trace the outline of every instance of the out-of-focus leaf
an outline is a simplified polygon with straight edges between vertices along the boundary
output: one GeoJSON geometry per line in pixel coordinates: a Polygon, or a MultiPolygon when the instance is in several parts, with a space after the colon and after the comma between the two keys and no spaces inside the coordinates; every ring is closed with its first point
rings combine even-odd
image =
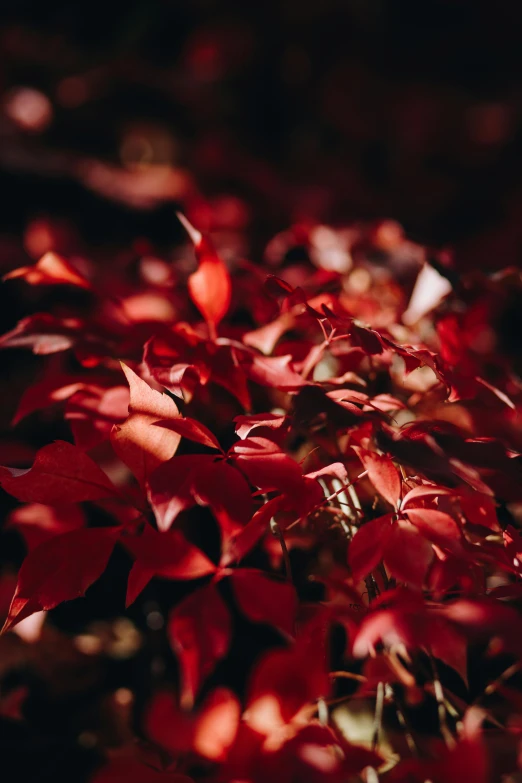
{"type": "Polygon", "coordinates": [[[26,469],[0,467],[0,485],[8,492],[19,500],[31,503],[41,503],[49,505],[95,500],[113,495],[116,491],[106,474],[94,462],[89,456],[75,446],[63,441],[57,441],[42,448],[37,454],[33,467],[26,469]]]}
{"type": "Polygon", "coordinates": [[[186,598],[174,608],[169,619],[168,632],[170,643],[179,660],[182,680],[181,699],[182,706],[187,709],[191,708],[203,682],[212,672],[219,661],[227,654],[231,639],[231,623],[229,611],[219,593],[215,584],[211,584],[197,590],[186,598]]]}
{"type": "Polygon", "coordinates": [[[364,467],[368,472],[368,477],[379,494],[389,503],[396,508],[400,500],[401,492],[401,481],[399,473],[390,458],[365,449],[357,448],[356,451],[364,467]]]}
{"type": "Polygon", "coordinates": [[[188,285],[191,298],[213,331],[227,312],[230,305],[231,295],[231,282],[229,273],[225,265],[216,252],[209,239],[196,230],[182,214],[177,214],[194,244],[199,269],[189,277],[188,285]]]}
{"type": "Polygon", "coordinates": [[[42,542],[54,536],[84,527],[86,523],[84,514],[80,506],[72,504],[52,506],[36,503],[30,503],[17,508],[9,515],[8,524],[16,529],[22,534],[29,550],[33,549],[42,542]]]}
{"type": "Polygon", "coordinates": [[[389,538],[392,532],[391,513],[364,524],[359,528],[349,545],[348,554],[348,561],[354,582],[357,582],[372,571],[382,558],[389,538]]]}
{"type": "Polygon", "coordinates": [[[28,267],[22,267],[12,271],[4,276],[4,280],[16,278],[22,278],[28,283],[32,285],[46,285],[65,284],[88,289],[92,288],[90,282],[82,275],[69,263],[64,258],[53,252],[47,252],[34,266],[28,267]]]}
{"type": "Polygon", "coordinates": [[[84,595],[88,587],[99,578],[105,569],[113,549],[120,534],[120,528],[93,528],[76,530],[56,536],[44,542],[31,551],[24,561],[19,573],[17,586],[2,633],[8,630],[14,625],[35,612],[43,610],[48,611],[64,601],[69,601],[84,595]]]}
{"type": "Polygon", "coordinates": [[[251,621],[269,624],[279,629],[289,636],[293,635],[295,617],[297,606],[297,598],[295,588],[289,583],[274,579],[262,571],[255,569],[240,568],[233,571],[230,578],[233,588],[235,598],[241,610],[251,621]]]}
{"type": "Polygon", "coordinates": [[[193,580],[216,572],[216,567],[201,550],[189,542],[180,531],[171,531],[164,533],[158,533],[152,526],[147,524],[141,536],[123,537],[122,543],[135,559],[129,577],[126,601],[127,606],[133,603],[150,579],[156,576],[177,580],[193,580]]]}

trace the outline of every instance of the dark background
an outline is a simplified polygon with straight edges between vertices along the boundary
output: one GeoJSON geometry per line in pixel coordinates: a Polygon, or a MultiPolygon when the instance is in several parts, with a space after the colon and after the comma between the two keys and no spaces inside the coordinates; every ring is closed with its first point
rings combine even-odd
{"type": "Polygon", "coordinates": [[[522,6],[519,2],[467,0],[341,0],[264,2],[133,0],[125,3],[12,1],[2,3],[0,42],[0,85],[5,108],[0,117],[0,234],[15,241],[37,215],[64,221],[89,244],[128,242],[140,235],[165,244],[177,240],[178,230],[171,205],[173,200],[186,208],[198,201],[233,196],[254,258],[274,232],[304,217],[346,223],[358,218],[395,217],[415,240],[440,245],[457,243],[461,264],[500,267],[520,261],[521,145],[522,6]],[[165,165],[182,174],[176,200],[171,189],[143,208],[124,193],[108,198],[110,187],[85,184],[85,159],[119,167],[165,165]],[[35,88],[49,98],[51,116],[45,128],[25,130],[5,113],[6,100],[20,87],[35,88]]]}

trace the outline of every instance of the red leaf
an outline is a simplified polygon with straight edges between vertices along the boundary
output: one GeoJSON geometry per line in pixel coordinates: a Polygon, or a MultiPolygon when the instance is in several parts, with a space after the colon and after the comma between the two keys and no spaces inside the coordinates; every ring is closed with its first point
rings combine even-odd
{"type": "Polygon", "coordinates": [[[460,503],[462,511],[467,520],[473,524],[480,525],[496,532],[500,532],[500,528],[497,517],[495,501],[489,496],[481,493],[464,490],[460,494],[460,503]]]}
{"type": "MultiPolygon", "coordinates": [[[[433,763],[431,774],[436,783],[460,783],[464,780],[472,780],[476,783],[488,783],[492,780],[487,747],[485,743],[480,741],[478,737],[468,738],[464,737],[447,754],[443,754],[443,758],[433,763]]],[[[469,711],[477,708],[472,707],[469,711]]]]}
{"type": "Polygon", "coordinates": [[[111,433],[111,443],[118,456],[127,464],[142,485],[150,474],[161,464],[172,458],[178,447],[181,437],[178,433],[163,427],[152,426],[158,421],[177,418],[179,414],[176,404],[168,395],[155,391],[128,367],[122,363],[122,368],[130,387],[129,416],[123,424],[114,426],[111,433]]]}
{"type": "Polygon", "coordinates": [[[430,643],[430,650],[433,656],[452,668],[457,672],[467,686],[468,643],[463,633],[448,624],[438,624],[437,629],[437,633],[432,635],[430,643]]]}
{"type": "Polygon", "coordinates": [[[37,313],[20,321],[15,328],[3,335],[0,339],[0,348],[31,348],[35,355],[47,355],[67,350],[73,346],[78,336],[79,330],[85,325],[78,319],[61,319],[46,313],[37,313]]]}
{"type": "Polygon", "coordinates": [[[522,537],[518,531],[511,525],[508,525],[503,533],[504,546],[508,555],[511,560],[516,559],[519,561],[519,566],[522,559],[522,537]]]}
{"type": "Polygon", "coordinates": [[[90,386],[75,392],[68,401],[65,411],[65,417],[70,425],[76,445],[84,450],[90,450],[109,438],[113,425],[123,423],[127,417],[129,401],[129,390],[127,386],[116,385],[108,389],[90,386]]]}
{"type": "Polygon", "coordinates": [[[312,479],[318,479],[324,477],[336,478],[338,480],[343,484],[347,484],[349,481],[349,477],[346,468],[343,463],[337,462],[328,465],[316,471],[312,472],[306,474],[306,477],[312,479]]]}
{"type": "Polygon", "coordinates": [[[284,498],[280,496],[270,500],[261,507],[254,515],[251,520],[236,536],[232,536],[226,543],[223,549],[220,565],[222,568],[226,568],[234,562],[239,561],[255,547],[266,531],[271,518],[279,511],[284,502],[284,498]]]}
{"type": "Polygon", "coordinates": [[[187,455],[174,459],[152,474],[149,484],[149,494],[160,529],[166,530],[182,510],[189,508],[197,503],[210,506],[221,525],[226,536],[235,531],[237,526],[243,526],[251,518],[252,500],[250,488],[242,473],[231,465],[210,455],[187,455]]]}
{"type": "Polygon", "coordinates": [[[379,333],[374,330],[360,326],[353,322],[350,328],[350,333],[351,341],[354,346],[362,348],[366,354],[371,355],[383,354],[383,347],[379,333]]]}
{"type": "Polygon", "coordinates": [[[395,609],[386,609],[375,611],[364,619],[353,641],[352,648],[353,657],[360,658],[370,655],[381,640],[384,645],[396,643],[400,641],[408,644],[411,640],[408,630],[402,621],[402,615],[395,609]]]}
{"type": "Polygon", "coordinates": [[[178,217],[184,226],[194,244],[199,269],[189,277],[188,284],[189,292],[192,300],[207,322],[212,332],[225,315],[229,307],[231,298],[231,282],[229,273],[225,265],[219,257],[209,240],[196,230],[182,214],[178,213],[178,217]]]}
{"type": "Polygon", "coordinates": [[[516,407],[512,401],[507,395],[497,388],[487,382],[483,378],[475,377],[476,382],[480,384],[487,389],[506,405],[513,410],[516,410],[516,407]]]}
{"type": "Polygon", "coordinates": [[[425,430],[429,427],[435,434],[438,423],[431,421],[404,427],[400,432],[394,432],[389,428],[382,425],[375,437],[379,447],[384,451],[390,453],[400,462],[411,466],[431,481],[441,482],[452,487],[459,483],[456,479],[464,481],[477,490],[489,494],[493,494],[481,479],[477,471],[460,461],[460,453],[464,448],[466,458],[475,456],[469,452],[468,444],[461,439],[456,441],[459,454],[459,458],[448,456],[449,444],[455,449],[455,443],[439,445],[440,434],[435,441],[434,434],[428,435],[425,430]]]}
{"type": "Polygon", "coordinates": [[[408,491],[403,498],[401,505],[402,509],[411,504],[417,506],[419,502],[430,497],[432,499],[440,495],[450,495],[454,493],[454,491],[447,488],[434,485],[422,484],[408,491]]]}
{"type": "Polygon", "coordinates": [[[356,405],[371,406],[368,395],[359,391],[348,389],[336,389],[328,392],[328,397],[341,404],[349,410],[354,410],[359,411],[356,405]]]}
{"type": "Polygon", "coordinates": [[[441,607],[442,614],[459,628],[478,637],[490,637],[495,634],[500,637],[508,649],[520,654],[522,646],[519,629],[520,625],[520,613],[510,606],[492,598],[474,599],[462,598],[441,607]]]}
{"type": "Polygon", "coordinates": [[[304,481],[300,466],[288,456],[275,444],[266,438],[252,437],[243,440],[235,444],[229,452],[229,457],[233,459],[238,468],[244,473],[253,485],[264,491],[269,491],[277,489],[289,496],[302,493],[304,489],[304,481]]]}
{"type": "Polygon", "coordinates": [[[414,525],[399,519],[393,526],[391,535],[386,544],[383,557],[385,564],[391,575],[400,581],[412,586],[420,588],[424,585],[427,573],[434,556],[432,546],[419,532],[414,525]]]}
{"type": "Polygon", "coordinates": [[[33,467],[24,470],[4,467],[0,467],[0,484],[8,492],[20,501],[50,505],[96,500],[113,495],[116,490],[106,475],[93,461],[89,456],[75,446],[63,441],[57,441],[44,447],[37,453],[33,467]]]}
{"type": "Polygon", "coordinates": [[[353,641],[352,652],[355,657],[364,657],[372,652],[380,642],[386,647],[392,647],[402,642],[409,649],[428,647],[441,622],[438,618],[428,616],[419,596],[416,602],[407,600],[404,604],[382,609],[377,608],[364,618],[353,641]]]}
{"type": "Polygon", "coordinates": [[[195,390],[198,386],[207,384],[211,374],[209,369],[196,353],[201,340],[198,336],[184,334],[180,326],[174,327],[165,339],[154,337],[147,341],[144,347],[143,362],[153,379],[177,396],[189,402],[192,398],[195,390]]]}
{"type": "Polygon", "coordinates": [[[292,356],[288,354],[283,356],[255,356],[246,368],[247,373],[251,380],[263,386],[289,391],[295,390],[309,383],[291,367],[292,360],[292,356]]]}
{"type": "Polygon", "coordinates": [[[36,411],[58,402],[64,401],[73,395],[77,391],[85,386],[85,379],[80,380],[71,376],[54,375],[46,379],[29,387],[23,394],[12,422],[13,427],[27,416],[36,411]]]}
{"type": "Polygon", "coordinates": [[[141,536],[133,537],[123,537],[122,542],[136,560],[129,575],[126,603],[127,607],[133,602],[151,578],[158,576],[168,579],[187,580],[196,579],[216,572],[216,567],[201,550],[188,541],[180,531],[170,531],[166,533],[159,533],[147,523],[141,536]]]}
{"type": "Polygon", "coordinates": [[[231,622],[228,609],[213,583],[196,591],[182,601],[173,611],[169,619],[168,634],[171,645],[179,660],[182,684],[181,701],[183,708],[190,709],[203,681],[210,675],[219,661],[227,654],[231,639],[231,622]]]}
{"type": "Polygon", "coordinates": [[[284,414],[264,413],[259,414],[243,415],[237,416],[233,419],[236,425],[236,433],[242,439],[247,438],[252,430],[260,427],[272,429],[277,431],[284,427],[287,422],[287,418],[284,414]]]}
{"type": "Polygon", "coordinates": [[[346,429],[360,424],[364,420],[373,416],[381,415],[376,412],[363,414],[357,406],[346,403],[339,403],[333,400],[333,393],[327,393],[316,385],[306,385],[301,388],[294,399],[294,415],[296,424],[304,428],[314,427],[318,422],[324,426],[325,422],[333,429],[346,429]]]}
{"type": "Polygon", "coordinates": [[[271,354],[282,335],[294,327],[296,320],[295,315],[291,312],[285,312],[271,322],[259,328],[248,332],[244,334],[243,339],[244,344],[257,349],[262,353],[266,355],[271,354]]]}
{"type": "Polygon", "coordinates": [[[242,528],[250,519],[252,512],[252,498],[250,488],[242,473],[234,467],[219,459],[202,467],[194,473],[192,485],[193,496],[198,503],[208,505],[218,520],[225,538],[236,532],[238,528],[242,528]]]}
{"type": "Polygon", "coordinates": [[[206,341],[205,346],[205,359],[211,381],[225,389],[238,400],[244,409],[251,409],[250,395],[245,370],[238,357],[238,344],[231,345],[225,344],[217,344],[206,341]]]}
{"type": "Polygon", "coordinates": [[[301,518],[314,511],[325,502],[324,490],[318,481],[307,476],[303,476],[303,480],[302,489],[294,494],[285,496],[285,506],[287,510],[296,512],[301,518]]]}
{"type": "Polygon", "coordinates": [[[155,694],[147,706],[144,717],[144,726],[147,737],[157,745],[168,751],[173,757],[181,753],[185,753],[192,748],[194,727],[194,714],[183,711],[179,708],[178,701],[175,694],[171,691],[161,691],[155,694]]]}
{"type": "Polygon", "coordinates": [[[192,751],[207,759],[220,762],[225,761],[229,749],[236,737],[240,722],[241,706],[236,696],[225,688],[217,688],[208,695],[203,704],[195,713],[187,713],[179,709],[174,695],[168,692],[158,693],[153,699],[147,710],[145,721],[147,734],[151,739],[169,752],[174,757],[192,751]]]}
{"type": "Polygon", "coordinates": [[[162,532],[168,530],[178,515],[196,503],[193,493],[193,480],[196,473],[202,470],[216,459],[213,455],[183,455],[178,456],[159,466],[150,476],[148,482],[148,494],[156,519],[158,527],[162,532]]]}
{"type": "Polygon", "coordinates": [[[298,604],[295,588],[289,583],[276,580],[269,575],[256,569],[243,569],[234,570],[230,578],[236,600],[241,610],[251,621],[272,625],[282,631],[289,636],[293,635],[295,616],[298,604]]]}
{"type": "Polygon", "coordinates": [[[358,582],[373,570],[381,560],[388,540],[392,531],[391,523],[392,515],[388,514],[361,525],[349,545],[348,554],[348,561],[354,582],[358,582]]]}
{"type": "Polygon", "coordinates": [[[407,517],[428,540],[445,550],[458,554],[462,554],[462,548],[461,541],[462,537],[461,532],[455,520],[446,513],[430,509],[407,509],[407,517]]]}
{"type": "Polygon", "coordinates": [[[88,289],[92,288],[90,282],[62,257],[53,252],[47,252],[34,266],[28,267],[22,267],[12,271],[5,275],[3,279],[5,280],[22,277],[27,283],[33,285],[43,285],[66,284],[88,289]]]}
{"type": "Polygon", "coordinates": [[[155,426],[160,426],[165,427],[192,441],[196,442],[209,448],[215,449],[222,451],[218,441],[206,426],[194,419],[187,417],[180,417],[167,421],[158,421],[155,426]]]}
{"type": "Polygon", "coordinates": [[[376,409],[385,412],[406,409],[407,406],[401,401],[389,394],[380,394],[370,399],[367,404],[369,408],[376,409]]]}
{"type": "Polygon", "coordinates": [[[205,758],[215,761],[222,762],[226,759],[228,752],[236,737],[240,723],[241,711],[241,705],[237,697],[230,691],[224,688],[217,688],[209,694],[197,716],[195,722],[193,740],[193,746],[195,751],[205,758]]]}
{"type": "Polygon", "coordinates": [[[120,528],[92,528],[71,531],[55,537],[39,545],[26,557],[20,569],[16,591],[11,603],[8,617],[2,631],[7,631],[14,625],[35,612],[52,609],[62,602],[71,600],[84,595],[88,587],[99,578],[105,569],[120,532],[120,528]]]}
{"type": "Polygon", "coordinates": [[[298,649],[283,649],[269,652],[263,656],[254,671],[250,684],[246,710],[244,718],[250,727],[262,734],[268,735],[290,723],[302,707],[322,696],[326,695],[322,687],[317,686],[323,679],[313,676],[313,671],[320,663],[312,657],[302,655],[298,649]]]}
{"type": "Polygon", "coordinates": [[[401,481],[400,476],[392,461],[389,457],[361,448],[355,448],[356,451],[364,467],[368,472],[368,476],[378,493],[388,502],[395,507],[398,505],[401,494],[401,481]]]}
{"type": "Polygon", "coordinates": [[[273,754],[273,774],[264,779],[283,782],[290,780],[312,783],[341,783],[359,778],[365,767],[379,768],[382,764],[384,759],[376,752],[361,746],[353,745],[339,738],[338,734],[328,727],[319,725],[319,723],[312,723],[301,728],[298,733],[287,741],[279,753],[273,754]]]}
{"type": "Polygon", "coordinates": [[[271,274],[267,276],[263,285],[264,290],[271,296],[275,298],[286,297],[294,292],[294,288],[288,283],[286,281],[275,275],[271,274]]]}
{"type": "Polygon", "coordinates": [[[61,505],[53,507],[36,503],[23,505],[10,513],[8,520],[8,525],[17,528],[24,538],[28,550],[32,550],[41,543],[56,535],[62,534],[85,526],[85,517],[80,507],[75,505],[61,505]]]}

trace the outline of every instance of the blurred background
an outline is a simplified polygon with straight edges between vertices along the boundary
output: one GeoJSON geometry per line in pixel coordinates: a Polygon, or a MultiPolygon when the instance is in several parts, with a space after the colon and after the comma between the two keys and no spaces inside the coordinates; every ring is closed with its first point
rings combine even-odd
{"type": "Polygon", "coordinates": [[[0,39],[0,264],[5,270],[40,256],[48,246],[67,252],[81,245],[108,249],[144,239],[164,247],[178,240],[180,233],[172,205],[183,208],[202,228],[233,233],[241,251],[256,260],[274,233],[297,221],[349,222],[357,219],[392,218],[399,221],[414,240],[437,246],[455,244],[461,266],[502,267],[519,262],[522,240],[519,214],[522,203],[522,5],[517,1],[451,0],[274,0],[259,4],[218,0],[131,0],[127,3],[6,0],[2,3],[0,39]]]}

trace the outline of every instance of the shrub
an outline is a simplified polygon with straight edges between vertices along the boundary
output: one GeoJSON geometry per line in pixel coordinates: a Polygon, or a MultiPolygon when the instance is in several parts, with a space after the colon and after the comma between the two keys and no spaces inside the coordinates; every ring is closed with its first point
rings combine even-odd
{"type": "MultiPolygon", "coordinates": [[[[4,573],[4,595],[15,592],[5,613],[4,635],[34,649],[36,671],[56,703],[59,678],[77,669],[97,688],[72,728],[84,749],[95,748],[89,774],[93,781],[274,781],[483,781],[516,768],[519,732],[520,599],[522,470],[519,453],[521,387],[499,325],[518,277],[515,273],[451,275],[387,224],[338,229],[299,225],[274,240],[267,258],[277,276],[229,254],[226,264],[210,242],[181,215],[197,257],[177,267],[150,256],[120,273],[47,253],[36,265],[11,272],[5,285],[64,288],[47,311],[30,314],[0,340],[3,348],[30,349],[43,359],[42,373],[21,396],[14,421],[23,445],[24,422],[51,421],[64,437],[43,445],[29,462],[23,448],[16,467],[0,467],[0,484],[19,503],[11,511],[8,524],[23,536],[27,550],[15,583],[4,573]],[[62,644],[57,670],[41,661],[62,644]],[[300,247],[302,261],[289,262],[291,246],[300,247]],[[119,674],[104,683],[103,674],[111,664],[119,674]]],[[[7,719],[32,721],[30,688],[6,685],[0,703],[7,719]]]]}

